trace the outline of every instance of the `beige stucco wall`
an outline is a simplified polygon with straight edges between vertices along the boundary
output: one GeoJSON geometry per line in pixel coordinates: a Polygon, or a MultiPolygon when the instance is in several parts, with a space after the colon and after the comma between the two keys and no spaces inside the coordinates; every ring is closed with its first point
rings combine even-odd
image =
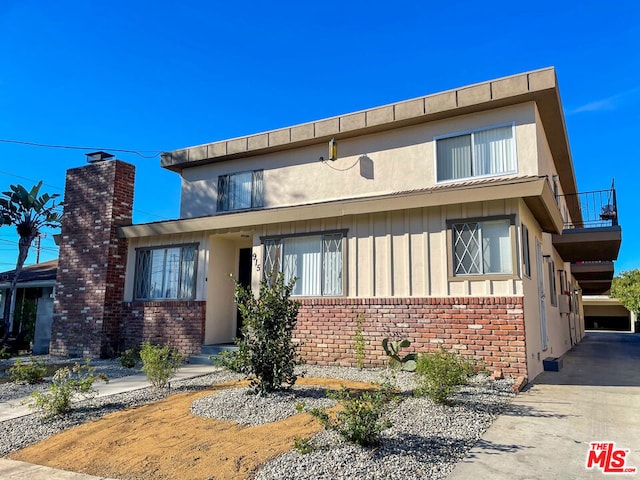
{"type": "MultiPolygon", "coordinates": [[[[551,289],[548,271],[550,261],[554,260],[556,289],[558,295],[562,293],[559,270],[565,270],[568,289],[578,288],[570,272],[570,264],[563,262],[553,246],[551,235],[543,232],[524,202],[520,203],[520,224],[524,223],[529,230],[530,244],[531,277],[523,275],[522,286],[525,298],[524,307],[526,340],[529,378],[532,379],[543,371],[542,360],[547,357],[559,357],[568,350],[584,336],[584,325],[583,316],[579,313],[560,313],[560,300],[556,301],[556,306],[551,303],[551,289]],[[542,270],[545,298],[545,308],[548,344],[546,350],[542,349],[538,279],[536,260],[536,238],[541,241],[543,256],[549,256],[543,259],[542,270]]],[[[520,239],[520,263],[522,266],[522,239],[520,239]]]]}
{"type": "Polygon", "coordinates": [[[219,175],[264,168],[264,192],[265,208],[287,206],[411,190],[433,186],[436,182],[434,137],[505,124],[515,124],[519,175],[537,174],[540,168],[537,156],[538,147],[535,103],[530,102],[519,105],[501,108],[486,112],[473,114],[338,141],[338,160],[321,162],[320,157],[328,158],[328,146],[324,143],[301,148],[189,168],[182,171],[181,219],[216,214],[217,179],[219,175]],[[364,157],[373,164],[373,178],[360,174],[360,159],[364,157]]]}

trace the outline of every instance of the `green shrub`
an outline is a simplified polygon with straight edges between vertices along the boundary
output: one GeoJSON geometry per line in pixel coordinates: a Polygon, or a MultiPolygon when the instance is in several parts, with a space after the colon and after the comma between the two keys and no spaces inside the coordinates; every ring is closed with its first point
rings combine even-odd
{"type": "Polygon", "coordinates": [[[210,357],[213,359],[215,365],[226,368],[234,372],[238,373],[242,373],[242,369],[246,362],[240,355],[239,351],[222,350],[217,356],[210,357]]]}
{"type": "Polygon", "coordinates": [[[42,381],[48,372],[44,361],[32,358],[31,361],[23,364],[21,359],[17,359],[13,365],[9,368],[9,374],[11,381],[23,384],[34,384],[42,381]]]}
{"type": "MultiPolygon", "coordinates": [[[[8,351],[6,346],[2,346],[4,347],[0,348],[0,359],[6,359],[11,358],[12,354],[8,351]]],[[[0,336],[1,334],[1,329],[0,331],[0,336]]]]}
{"type": "Polygon", "coordinates": [[[473,375],[475,371],[471,361],[455,353],[441,349],[436,352],[418,355],[416,373],[418,377],[418,387],[415,392],[416,395],[428,397],[437,403],[445,403],[452,394],[456,386],[465,384],[469,376],[473,375]]]}
{"type": "Polygon", "coordinates": [[[357,368],[362,369],[364,365],[365,349],[366,344],[365,339],[363,333],[364,315],[360,313],[357,317],[357,324],[356,329],[354,335],[354,340],[355,344],[354,349],[356,358],[356,362],[357,368]]]}
{"type": "Polygon", "coordinates": [[[140,348],[130,348],[125,350],[120,354],[119,361],[122,366],[126,368],[133,368],[137,365],[140,360],[140,348]]]}
{"type": "Polygon", "coordinates": [[[385,384],[379,390],[367,391],[357,394],[351,394],[347,388],[336,391],[327,391],[327,396],[338,401],[343,409],[334,415],[330,415],[325,409],[313,408],[307,412],[318,419],[324,428],[335,431],[349,441],[366,447],[378,445],[380,433],[385,429],[392,426],[391,421],[385,417],[391,406],[398,398],[389,385],[385,384]]]}
{"type": "Polygon", "coordinates": [[[309,437],[302,437],[294,436],[294,450],[301,454],[307,454],[317,449],[313,442],[309,437]]]}
{"type": "Polygon", "coordinates": [[[239,348],[237,356],[239,371],[251,378],[250,386],[254,393],[264,396],[273,391],[288,389],[295,383],[296,347],[292,340],[292,332],[296,325],[299,302],[290,299],[295,282],[295,278],[286,283],[282,272],[262,280],[258,298],[256,298],[250,288],[245,288],[236,283],[236,300],[243,319],[242,337],[237,342],[239,348]]]}
{"type": "Polygon", "coordinates": [[[34,402],[29,404],[29,408],[34,408],[39,411],[42,417],[46,419],[56,416],[65,414],[71,410],[71,402],[73,394],[79,394],[88,398],[95,395],[96,391],[93,387],[93,383],[99,378],[108,384],[108,377],[103,374],[95,374],[95,367],[90,366],[90,361],[88,358],[85,364],[76,363],[72,368],[64,367],[57,370],[53,376],[52,383],[47,391],[43,392],[34,392],[32,395],[34,402]]]}
{"type": "Polygon", "coordinates": [[[142,369],[153,386],[159,389],[168,386],[169,380],[176,372],[182,363],[183,356],[181,352],[174,347],[168,345],[160,346],[153,345],[148,342],[144,342],[140,352],[140,356],[143,363],[142,369]]]}

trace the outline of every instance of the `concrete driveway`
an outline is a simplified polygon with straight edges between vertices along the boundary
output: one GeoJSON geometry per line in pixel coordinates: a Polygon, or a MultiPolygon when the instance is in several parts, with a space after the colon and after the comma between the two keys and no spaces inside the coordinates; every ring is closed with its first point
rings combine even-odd
{"type": "Polygon", "coordinates": [[[521,479],[640,478],[640,334],[597,332],[587,332],[586,338],[563,357],[564,367],[560,372],[543,372],[517,397],[504,414],[499,417],[464,459],[455,468],[447,480],[521,479]],[[598,468],[587,470],[586,465],[590,442],[615,442],[615,448],[625,450],[626,467],[638,467],[635,474],[605,474],[598,468]]]}

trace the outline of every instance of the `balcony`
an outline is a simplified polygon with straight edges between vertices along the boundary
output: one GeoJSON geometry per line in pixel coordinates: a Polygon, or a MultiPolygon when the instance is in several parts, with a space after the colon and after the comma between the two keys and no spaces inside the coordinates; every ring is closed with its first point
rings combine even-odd
{"type": "Polygon", "coordinates": [[[609,290],[613,276],[613,261],[617,259],[622,240],[615,189],[612,181],[611,189],[595,191],[557,197],[559,205],[566,207],[565,223],[561,235],[553,235],[553,244],[557,251],[564,260],[572,263],[572,273],[581,286],[584,293],[597,294],[604,293],[609,290]]]}

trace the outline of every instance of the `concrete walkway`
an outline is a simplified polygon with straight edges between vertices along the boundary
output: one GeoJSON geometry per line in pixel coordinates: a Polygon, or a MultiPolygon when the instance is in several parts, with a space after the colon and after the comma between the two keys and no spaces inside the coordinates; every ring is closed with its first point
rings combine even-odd
{"type": "MultiPolygon", "coordinates": [[[[0,457],[0,479],[27,480],[115,480],[56,469],[24,462],[16,461],[0,457]]],[[[101,382],[94,384],[98,392],[97,396],[102,397],[149,387],[150,385],[144,373],[115,379],[106,384],[101,382]]],[[[0,421],[8,420],[33,413],[20,399],[5,403],[0,403],[0,421]]],[[[212,373],[220,368],[208,365],[185,365],[178,370],[172,381],[196,377],[212,373]]]]}
{"type": "Polygon", "coordinates": [[[481,439],[453,471],[448,480],[508,479],[513,480],[546,479],[625,478],[640,478],[640,334],[588,332],[586,338],[563,357],[564,367],[560,372],[545,372],[538,376],[526,390],[517,397],[504,414],[498,418],[481,439]],[[590,442],[615,442],[617,449],[628,449],[626,466],[638,467],[638,473],[629,475],[604,475],[600,469],[586,470],[586,463],[590,442]]]}

